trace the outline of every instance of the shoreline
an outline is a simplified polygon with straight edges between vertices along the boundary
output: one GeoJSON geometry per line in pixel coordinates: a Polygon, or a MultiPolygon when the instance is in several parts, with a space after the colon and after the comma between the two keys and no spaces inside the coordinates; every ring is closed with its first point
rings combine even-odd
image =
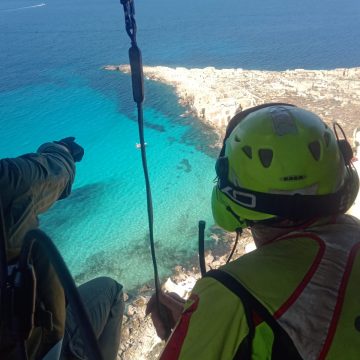
{"type": "MultiPolygon", "coordinates": [[[[331,125],[335,120],[343,127],[347,136],[352,136],[353,127],[360,126],[360,120],[357,116],[360,111],[360,67],[352,68],[340,68],[332,70],[308,70],[300,69],[280,71],[232,69],[217,69],[213,67],[188,69],[183,67],[172,68],[161,66],[144,66],[144,77],[148,80],[159,81],[174,88],[181,104],[187,108],[188,112],[212,127],[222,136],[225,131],[228,121],[239,111],[250,107],[269,102],[280,102],[291,103],[315,112],[326,122],[331,125]]],[[[108,65],[103,68],[109,71],[118,71],[129,74],[130,70],[129,65],[108,65]]]]}

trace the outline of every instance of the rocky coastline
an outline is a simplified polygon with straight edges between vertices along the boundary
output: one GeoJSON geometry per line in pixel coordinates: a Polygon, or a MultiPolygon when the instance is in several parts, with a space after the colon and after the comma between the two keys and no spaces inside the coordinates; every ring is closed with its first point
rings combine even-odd
{"type": "MultiPolygon", "coordinates": [[[[302,69],[281,71],[266,71],[235,69],[225,69],[219,70],[212,67],[201,69],[173,68],[159,66],[153,67],[144,66],[144,75],[148,80],[159,81],[174,87],[180,101],[188,110],[183,116],[193,115],[211,126],[221,137],[224,133],[228,122],[238,111],[257,105],[269,102],[282,102],[294,104],[308,109],[316,113],[330,125],[335,121],[341,125],[349,139],[352,140],[354,128],[360,127],[360,68],[325,70],[306,70],[302,69]]],[[[146,360],[158,358],[164,344],[156,335],[150,318],[145,316],[145,307],[153,291],[152,285],[148,284],[141,288],[138,292],[127,297],[121,344],[118,355],[118,360],[142,359],[146,360]]],[[[198,267],[195,265],[189,268],[185,268],[179,265],[164,286],[167,291],[176,292],[180,295],[186,297],[195,282],[200,276],[198,267]]],[[[206,257],[206,262],[209,268],[216,268],[225,263],[233,243],[233,239],[227,235],[220,232],[216,239],[219,246],[208,251],[206,257]]],[[[247,232],[242,237],[235,253],[235,258],[253,249],[251,234],[247,232]]],[[[130,72],[129,65],[108,65],[103,69],[113,71],[130,72]]],[[[198,264],[195,256],[192,264],[198,264]]],[[[360,207],[356,214],[360,213],[360,207]]]]}
{"type": "MultiPolygon", "coordinates": [[[[269,71],[234,69],[217,69],[213,67],[188,69],[183,67],[173,68],[158,66],[152,67],[144,66],[144,76],[148,79],[162,82],[174,87],[181,103],[186,106],[191,113],[213,127],[222,135],[228,122],[236,112],[257,105],[269,102],[280,102],[291,103],[308,109],[316,113],[325,121],[330,124],[335,121],[341,125],[348,136],[352,136],[353,127],[360,126],[360,119],[358,115],[360,111],[360,67],[354,68],[342,68],[331,70],[307,70],[301,69],[281,71],[269,71]]],[[[129,65],[110,65],[103,67],[107,70],[120,71],[128,74],[130,70],[129,65]]]]}

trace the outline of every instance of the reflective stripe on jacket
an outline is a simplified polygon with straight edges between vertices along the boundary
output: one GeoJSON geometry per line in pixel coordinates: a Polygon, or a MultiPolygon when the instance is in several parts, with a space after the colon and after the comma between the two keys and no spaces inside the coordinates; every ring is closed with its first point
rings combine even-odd
{"type": "MultiPolygon", "coordinates": [[[[360,279],[360,224],[351,217],[340,216],[338,222],[310,228],[305,232],[296,232],[289,234],[246,255],[222,268],[242,285],[273,317],[290,338],[301,357],[307,360],[316,359],[360,359],[359,332],[354,325],[360,315],[360,298],[358,292],[358,286],[360,279]]],[[[245,309],[248,305],[221,283],[210,277],[205,277],[197,282],[187,306],[160,359],[202,359],[212,360],[241,358],[241,351],[248,338],[249,330],[245,309]]],[[[258,314],[254,313],[255,332],[252,347],[252,359],[274,359],[273,349],[276,338],[272,329],[258,314]]]]}

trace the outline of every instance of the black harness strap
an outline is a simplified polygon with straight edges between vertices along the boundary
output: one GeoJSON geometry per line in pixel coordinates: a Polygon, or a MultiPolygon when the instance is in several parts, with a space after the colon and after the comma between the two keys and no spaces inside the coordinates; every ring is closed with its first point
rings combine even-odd
{"type": "Polygon", "coordinates": [[[249,329],[249,333],[245,341],[241,343],[233,359],[252,359],[252,344],[255,334],[255,325],[253,319],[253,313],[257,314],[263,321],[265,321],[272,330],[274,334],[274,339],[272,353],[272,359],[283,359],[300,360],[302,359],[290,337],[282,328],[270,313],[245,287],[227,272],[218,269],[216,270],[212,270],[206,273],[205,277],[212,277],[222,284],[240,298],[242,302],[247,320],[249,329]]]}

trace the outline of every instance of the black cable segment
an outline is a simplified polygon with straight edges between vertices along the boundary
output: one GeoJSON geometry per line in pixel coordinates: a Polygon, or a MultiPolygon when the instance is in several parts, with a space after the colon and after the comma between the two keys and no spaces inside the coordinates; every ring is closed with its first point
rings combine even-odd
{"type": "Polygon", "coordinates": [[[159,300],[160,286],[156,256],[155,252],[155,248],[153,230],[153,214],[152,197],[149,176],[148,172],[146,155],[145,146],[144,134],[143,123],[143,114],[141,102],[137,104],[138,112],[138,123],[139,133],[141,148],[141,153],[142,163],[145,180],[147,201],[148,222],[149,226],[149,232],[150,246],[153,265],[155,285],[155,289],[157,300],[159,300]]]}
{"type": "Polygon", "coordinates": [[[234,253],[238,243],[240,237],[242,233],[242,229],[240,228],[236,230],[236,237],[235,242],[233,246],[232,250],[226,262],[226,264],[229,263],[234,253]]]}
{"type": "Polygon", "coordinates": [[[205,221],[199,221],[198,225],[199,231],[199,240],[198,238],[199,246],[199,264],[201,275],[203,278],[206,273],[205,254],[205,247],[204,243],[205,233],[205,221]]]}
{"type": "Polygon", "coordinates": [[[153,209],[150,183],[146,158],[146,153],[144,136],[143,115],[142,103],[144,99],[144,88],[143,71],[141,51],[137,45],[136,38],[136,32],[137,28],[134,16],[135,12],[134,4],[133,0],[120,0],[124,10],[126,30],[131,40],[131,46],[129,49],[129,57],[131,73],[133,96],[134,100],[137,105],[139,134],[141,150],[141,156],[146,188],[147,206],[149,229],[149,237],[154,276],[156,301],[158,312],[167,328],[167,332],[166,337],[169,337],[171,330],[170,325],[170,316],[166,309],[160,302],[160,291],[161,291],[156,258],[155,249],[153,230],[153,209]]]}

